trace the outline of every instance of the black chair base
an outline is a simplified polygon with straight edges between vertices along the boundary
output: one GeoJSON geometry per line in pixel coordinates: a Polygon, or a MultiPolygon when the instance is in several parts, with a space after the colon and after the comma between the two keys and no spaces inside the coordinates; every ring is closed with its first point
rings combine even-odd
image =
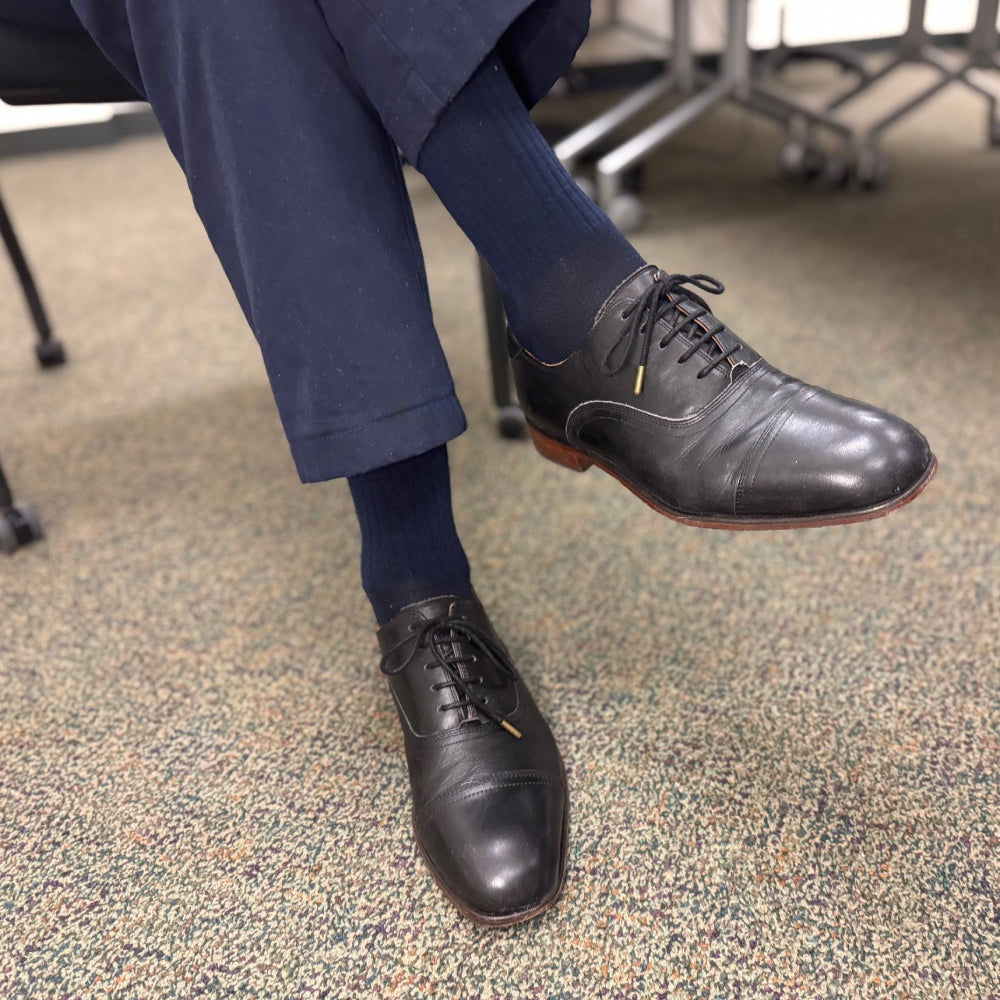
{"type": "Polygon", "coordinates": [[[12,495],[2,469],[0,467],[0,554],[12,554],[20,548],[45,536],[37,517],[31,509],[25,505],[14,503],[12,495]]]}
{"type": "MultiPolygon", "coordinates": [[[[45,308],[17,236],[0,195],[0,235],[13,265],[37,334],[35,352],[39,365],[44,369],[58,367],[66,362],[66,353],[62,344],[53,334],[45,308]]],[[[8,483],[0,467],[0,554],[12,554],[21,548],[44,537],[41,525],[33,510],[24,504],[15,503],[8,483]]]]}
{"type": "Polygon", "coordinates": [[[507,347],[506,318],[498,284],[492,271],[480,256],[479,261],[481,286],[483,299],[493,395],[494,401],[499,411],[498,424],[499,433],[505,438],[516,439],[525,437],[527,431],[525,418],[514,397],[507,347]]]}
{"type": "Polygon", "coordinates": [[[63,364],[66,359],[65,348],[53,335],[48,316],[3,200],[0,193],[0,233],[15,271],[33,322],[37,334],[36,355],[40,365],[44,368],[54,367],[63,364]]]}
{"type": "MultiPolygon", "coordinates": [[[[56,32],[2,23],[0,27],[0,101],[13,105],[135,102],[143,99],[107,60],[85,32],[56,32]]],[[[0,197],[0,234],[16,272],[37,334],[35,352],[39,365],[45,369],[62,365],[66,359],[65,348],[53,335],[46,311],[6,209],[0,197]]],[[[42,528],[33,511],[25,505],[14,501],[8,484],[0,468],[0,553],[9,554],[43,537],[42,528]]]]}

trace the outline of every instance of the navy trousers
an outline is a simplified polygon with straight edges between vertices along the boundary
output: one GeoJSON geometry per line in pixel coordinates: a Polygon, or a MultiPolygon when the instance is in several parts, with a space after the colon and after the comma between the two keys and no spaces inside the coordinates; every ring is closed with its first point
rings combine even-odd
{"type": "Polygon", "coordinates": [[[258,342],[298,472],[304,482],[353,475],[429,450],[460,434],[466,425],[433,324],[420,247],[401,171],[399,150],[413,163],[439,114],[489,52],[497,48],[528,106],[544,93],[566,69],[587,28],[590,0],[0,0],[0,19],[85,30],[151,105],[188,180],[193,201],[258,342]]]}

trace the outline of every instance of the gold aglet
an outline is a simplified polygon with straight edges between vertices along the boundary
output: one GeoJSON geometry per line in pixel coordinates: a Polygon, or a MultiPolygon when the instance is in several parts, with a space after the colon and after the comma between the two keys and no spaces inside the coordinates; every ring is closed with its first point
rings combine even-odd
{"type": "Polygon", "coordinates": [[[505,730],[518,739],[522,738],[522,733],[515,727],[506,720],[500,720],[500,724],[505,730]]]}
{"type": "Polygon", "coordinates": [[[634,388],[634,395],[638,396],[642,392],[644,381],[646,366],[644,365],[640,365],[637,370],[636,378],[634,388]]]}

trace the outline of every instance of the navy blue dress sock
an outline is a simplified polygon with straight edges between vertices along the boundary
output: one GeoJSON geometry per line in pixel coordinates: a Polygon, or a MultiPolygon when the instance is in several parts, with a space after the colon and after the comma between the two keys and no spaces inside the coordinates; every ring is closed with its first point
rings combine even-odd
{"type": "Polygon", "coordinates": [[[473,599],[469,565],[453,520],[448,459],[445,444],[422,454],[348,479],[362,534],[362,584],[380,626],[393,618],[406,605],[444,594],[473,599]]]}
{"type": "Polygon", "coordinates": [[[604,299],[627,277],[645,261],[567,173],[535,126],[499,58],[494,53],[483,63],[443,113],[423,145],[417,165],[451,214],[490,266],[498,280],[512,332],[521,344],[545,362],[563,360],[583,342],[604,299]]]}

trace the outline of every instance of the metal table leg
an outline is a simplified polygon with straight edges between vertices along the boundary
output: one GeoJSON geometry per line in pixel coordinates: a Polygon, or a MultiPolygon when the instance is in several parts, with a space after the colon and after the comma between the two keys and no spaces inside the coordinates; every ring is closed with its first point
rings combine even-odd
{"type": "Polygon", "coordinates": [[[1000,68],[1000,47],[997,28],[998,12],[1000,12],[1000,0],[980,0],[977,10],[976,22],[968,40],[968,47],[973,65],[982,68],[1000,68]]]}
{"type": "Polygon", "coordinates": [[[673,20],[673,33],[672,52],[668,66],[663,75],[642,87],[554,145],[553,149],[562,164],[571,172],[575,170],[580,157],[593,148],[623,125],[672,91],[688,92],[694,87],[695,75],[691,38],[691,0],[672,0],[673,20]]]}
{"type": "Polygon", "coordinates": [[[754,79],[751,70],[751,52],[748,39],[748,0],[727,0],[727,35],[720,76],[703,90],[600,159],[597,166],[598,199],[614,222],[627,231],[638,226],[621,224],[636,219],[634,199],[623,192],[623,179],[626,172],[682,130],[723,102],[732,99],[758,112],[786,123],[799,119],[834,132],[846,145],[853,139],[853,130],[826,110],[813,109],[799,103],[754,79]]]}
{"type": "Polygon", "coordinates": [[[926,0],[911,0],[907,29],[893,58],[869,79],[850,89],[828,105],[828,111],[840,108],[905,64],[925,65],[939,71],[939,78],[869,126],[862,137],[858,173],[862,186],[876,187],[887,172],[887,160],[876,148],[878,136],[952,83],[959,82],[985,98],[988,106],[989,137],[992,144],[1000,146],[1000,119],[996,116],[1000,92],[984,78],[980,70],[999,67],[997,21],[1000,0],[979,0],[974,28],[967,38],[965,58],[953,58],[934,45],[925,28],[926,0]]]}

